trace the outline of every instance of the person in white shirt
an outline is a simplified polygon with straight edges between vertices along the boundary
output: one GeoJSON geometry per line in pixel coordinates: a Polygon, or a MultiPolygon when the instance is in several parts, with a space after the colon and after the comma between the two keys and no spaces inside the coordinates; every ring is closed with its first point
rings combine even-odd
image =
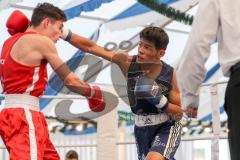
{"type": "Polygon", "coordinates": [[[223,74],[228,77],[230,77],[226,91],[224,107],[228,117],[229,141],[231,160],[240,160],[240,150],[238,146],[240,143],[240,129],[239,125],[240,119],[240,98],[239,94],[240,90],[240,21],[240,0],[201,0],[198,11],[193,24],[191,34],[190,32],[189,38],[184,50],[183,57],[178,67],[177,73],[178,81],[182,97],[182,104],[185,109],[186,114],[190,117],[197,117],[197,110],[199,103],[199,88],[206,74],[206,69],[204,65],[210,54],[210,48],[211,44],[215,43],[217,37],[218,47],[218,54],[219,62],[222,68],[223,74]]]}

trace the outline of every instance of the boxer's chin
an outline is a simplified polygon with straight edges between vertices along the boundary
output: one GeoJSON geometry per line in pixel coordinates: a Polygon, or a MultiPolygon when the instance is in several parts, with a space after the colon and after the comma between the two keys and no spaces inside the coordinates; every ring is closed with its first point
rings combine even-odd
{"type": "Polygon", "coordinates": [[[56,44],[57,43],[59,39],[55,40],[52,41],[56,44]]]}
{"type": "Polygon", "coordinates": [[[139,63],[144,63],[145,61],[145,59],[139,56],[138,55],[137,60],[139,63]]]}

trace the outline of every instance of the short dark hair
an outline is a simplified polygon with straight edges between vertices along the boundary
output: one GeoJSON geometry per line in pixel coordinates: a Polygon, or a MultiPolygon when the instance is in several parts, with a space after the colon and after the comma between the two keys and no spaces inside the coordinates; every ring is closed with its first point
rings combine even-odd
{"type": "Polygon", "coordinates": [[[147,40],[153,43],[157,50],[161,49],[166,50],[167,46],[169,42],[169,38],[167,34],[163,29],[158,27],[150,26],[151,27],[147,27],[143,29],[140,33],[140,38],[146,39],[147,40]]]}
{"type": "Polygon", "coordinates": [[[66,155],[65,159],[75,159],[73,158],[78,159],[78,153],[77,152],[73,150],[69,150],[66,155]]]}
{"type": "Polygon", "coordinates": [[[42,21],[44,19],[47,17],[48,17],[54,20],[60,20],[65,21],[67,20],[66,16],[62,10],[55,6],[49,3],[45,3],[47,2],[43,3],[39,3],[35,9],[34,8],[31,20],[31,24],[30,25],[34,26],[38,26],[42,21]]]}

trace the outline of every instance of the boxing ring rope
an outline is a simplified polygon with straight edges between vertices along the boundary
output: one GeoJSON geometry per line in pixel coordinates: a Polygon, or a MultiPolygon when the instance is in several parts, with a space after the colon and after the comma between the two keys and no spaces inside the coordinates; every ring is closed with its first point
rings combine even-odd
{"type": "MultiPolygon", "coordinates": [[[[95,147],[96,149],[97,145],[98,144],[81,144],[83,145],[75,144],[68,145],[62,144],[64,145],[53,145],[57,148],[62,147],[95,147]]],[[[195,136],[191,137],[185,138],[184,137],[180,140],[183,141],[187,141],[202,140],[208,140],[213,138],[213,136],[206,136],[200,137],[202,136],[198,137],[200,136],[194,137],[195,136]]],[[[135,141],[127,141],[123,142],[118,142],[115,144],[119,146],[122,145],[134,145],[136,144],[135,141]]],[[[220,135],[219,138],[220,139],[227,139],[228,137],[225,133],[224,135],[220,135]]],[[[4,146],[0,146],[0,149],[6,149],[6,147],[4,146]]]]}
{"type": "MultiPolygon", "coordinates": [[[[118,129],[117,122],[118,118],[117,117],[117,112],[115,108],[114,110],[101,117],[97,118],[98,124],[97,140],[97,144],[69,145],[55,145],[56,148],[72,147],[93,147],[97,149],[97,160],[109,160],[113,158],[117,160],[117,147],[120,146],[131,145],[136,143],[133,141],[127,141],[125,142],[121,141],[117,141],[117,127],[118,129]],[[113,153],[112,156],[106,157],[107,153],[113,153]]],[[[227,139],[227,134],[220,134],[220,130],[221,126],[220,121],[220,113],[218,99],[218,91],[217,86],[220,84],[225,84],[228,82],[225,80],[211,83],[205,83],[200,86],[203,87],[210,87],[211,99],[212,122],[213,131],[213,135],[209,136],[205,136],[201,137],[201,136],[182,138],[182,141],[208,140],[211,140],[211,160],[219,160],[219,139],[227,139]]],[[[45,95],[40,98],[49,99],[85,99],[85,97],[78,95],[59,95],[55,96],[49,95],[45,95]]],[[[0,146],[0,149],[7,149],[3,146],[0,146]]],[[[127,95],[122,95],[117,98],[125,97],[127,95]]],[[[109,85],[104,86],[109,88],[110,87],[114,88],[109,85]]],[[[4,97],[4,94],[0,94],[0,97],[4,97]]],[[[113,92],[112,90],[111,88],[111,92],[113,92]]]]}

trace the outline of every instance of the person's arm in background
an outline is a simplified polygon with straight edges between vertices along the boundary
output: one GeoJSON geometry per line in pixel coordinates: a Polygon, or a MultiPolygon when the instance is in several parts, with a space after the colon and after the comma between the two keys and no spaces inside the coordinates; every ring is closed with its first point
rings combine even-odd
{"type": "Polygon", "coordinates": [[[219,30],[220,22],[219,16],[220,14],[218,0],[201,0],[198,11],[193,24],[192,29],[190,34],[177,70],[177,77],[181,95],[182,104],[183,108],[188,116],[191,117],[196,118],[197,114],[197,109],[199,105],[199,92],[200,86],[203,81],[206,74],[205,62],[206,62],[210,54],[211,44],[213,44],[216,39],[219,30]]]}

